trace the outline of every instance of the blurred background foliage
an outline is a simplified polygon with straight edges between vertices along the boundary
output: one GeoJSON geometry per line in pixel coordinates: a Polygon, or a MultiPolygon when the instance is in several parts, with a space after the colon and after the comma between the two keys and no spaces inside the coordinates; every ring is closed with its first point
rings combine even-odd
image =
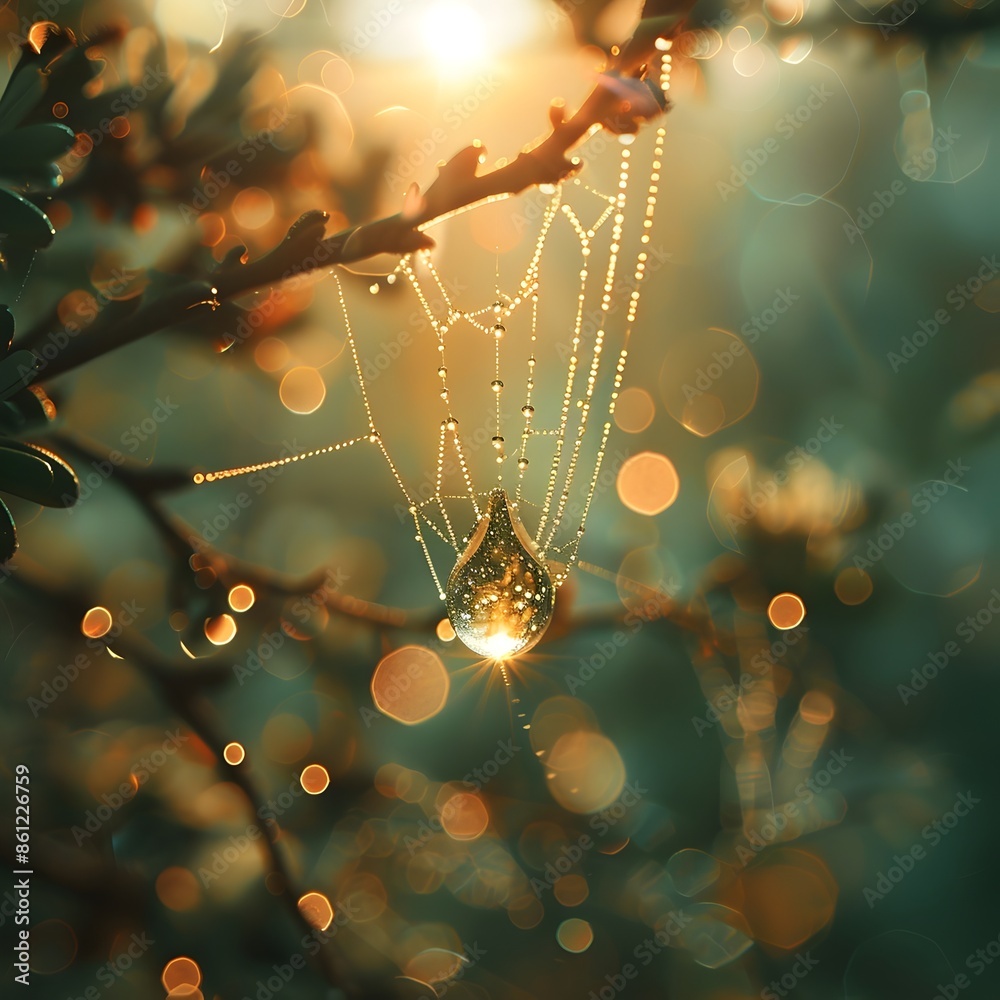
{"type": "MultiPolygon", "coordinates": [[[[995,995],[994,964],[968,958],[998,940],[991,702],[1000,633],[996,530],[999,284],[995,97],[1000,51],[994,4],[901,0],[883,7],[796,0],[696,5],[676,39],[653,254],[623,396],[581,557],[545,642],[514,667],[511,690],[449,638],[393,480],[373,450],[362,449],[194,488],[192,472],[266,461],[366,432],[336,287],[324,270],[281,286],[219,294],[218,279],[277,246],[303,212],[325,212],[328,233],[398,210],[409,183],[430,184],[438,162],[479,138],[494,162],[543,132],[552,97],[576,107],[640,14],[637,2],[212,2],[38,1],[0,7],[0,303],[0,487],[8,513],[4,582],[5,772],[23,760],[32,768],[32,988],[38,996],[375,997],[607,997],[687,997],[919,998],[962,993],[995,995]],[[419,645],[451,678],[446,705],[430,718],[404,694],[382,714],[370,689],[377,664],[419,645]],[[668,456],[680,484],[675,503],[650,517],[618,470],[642,451],[668,456]]],[[[414,296],[377,259],[340,274],[379,426],[408,482],[425,483],[435,464],[433,355],[414,296]]],[[[546,199],[533,191],[434,228],[436,265],[459,300],[481,305],[523,270],[546,199]]],[[[578,275],[554,253],[545,272],[547,358],[538,398],[560,394],[578,275]]],[[[584,182],[609,189],[616,181],[615,143],[584,148],[584,182]]],[[[634,145],[637,162],[652,146],[650,129],[634,145]]],[[[650,0],[648,16],[679,12],[650,0]]]]}

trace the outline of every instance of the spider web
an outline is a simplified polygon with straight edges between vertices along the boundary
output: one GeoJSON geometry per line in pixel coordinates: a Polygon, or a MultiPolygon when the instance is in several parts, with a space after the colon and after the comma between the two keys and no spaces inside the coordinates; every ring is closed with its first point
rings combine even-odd
{"type": "MultiPolygon", "coordinates": [[[[467,306],[450,293],[429,251],[402,257],[386,282],[406,279],[432,329],[441,413],[432,491],[424,497],[408,485],[379,430],[342,282],[333,271],[350,356],[368,427],[367,433],[313,450],[271,461],[195,475],[195,482],[209,482],[333,453],[365,442],[378,446],[402,494],[439,598],[446,595],[430,549],[442,545],[455,557],[462,552],[483,511],[482,500],[495,485],[505,489],[516,509],[532,508],[533,530],[529,528],[540,557],[548,562],[555,588],[561,586],[574,566],[600,477],[648,263],[648,251],[666,131],[660,126],[655,132],[644,202],[637,210],[629,201],[629,185],[634,170],[632,136],[624,137],[619,156],[616,194],[605,194],[575,176],[550,189],[528,265],[517,282],[502,291],[498,266],[494,299],[467,306]],[[474,471],[470,443],[456,400],[463,386],[449,371],[450,349],[467,338],[478,338],[477,366],[489,373],[492,472],[474,471]],[[563,241],[578,270],[575,310],[556,302],[565,368],[556,399],[540,385],[538,372],[552,343],[538,331],[552,324],[539,322],[546,298],[541,278],[552,237],[563,241]],[[518,416],[504,415],[502,403],[517,391],[518,416]],[[627,222],[636,232],[628,234],[629,253],[625,249],[627,222]]],[[[665,90],[669,80],[669,61],[665,59],[660,81],[665,90]]]]}

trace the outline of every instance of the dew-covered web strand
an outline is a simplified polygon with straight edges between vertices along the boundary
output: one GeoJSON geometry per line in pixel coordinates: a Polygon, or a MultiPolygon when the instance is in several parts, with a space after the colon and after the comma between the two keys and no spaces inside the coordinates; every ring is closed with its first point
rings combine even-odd
{"type": "MultiPolygon", "coordinates": [[[[377,429],[342,283],[333,271],[346,337],[369,431],[344,441],[266,462],[195,474],[194,483],[205,483],[282,466],[342,450],[362,442],[376,443],[405,499],[414,523],[415,535],[441,599],[446,597],[423,531],[427,528],[453,551],[459,551],[468,539],[458,537],[444,500],[469,500],[476,522],[483,514],[463,444],[457,417],[452,413],[447,361],[447,337],[456,324],[464,322],[492,336],[494,342],[491,389],[495,397],[495,432],[492,440],[501,485],[506,455],[501,404],[503,343],[507,333],[506,325],[527,301],[530,314],[521,331],[530,338],[517,465],[516,505],[536,506],[522,496],[532,437],[555,438],[534,539],[541,553],[568,551],[564,566],[552,582],[561,586],[575,560],[596,490],[628,355],[628,351],[648,262],[647,252],[660,177],[665,131],[661,126],[656,133],[639,249],[633,271],[621,348],[617,357],[608,406],[577,529],[566,543],[555,545],[578,470],[583,443],[591,418],[606,341],[625,222],[626,195],[631,171],[631,143],[622,148],[616,195],[603,194],[575,177],[572,183],[585,193],[606,203],[592,225],[585,227],[576,209],[562,200],[562,185],[557,185],[546,207],[530,261],[513,297],[501,292],[498,253],[494,302],[472,311],[458,310],[427,251],[403,257],[388,281],[400,273],[408,279],[436,337],[439,394],[444,412],[439,434],[433,496],[415,502],[377,429]],[[572,339],[557,428],[538,428],[534,422],[541,265],[547,238],[557,218],[565,219],[579,241],[580,269],[572,339]],[[596,331],[587,366],[582,366],[583,326],[596,236],[610,220],[612,227],[596,331]],[[455,452],[465,493],[445,493],[444,472],[449,447],[455,452]],[[444,317],[435,314],[416,269],[417,260],[426,269],[446,310],[444,317]],[[572,446],[567,448],[573,403],[580,411],[572,446]],[[441,516],[440,527],[424,509],[433,505],[441,516]],[[577,377],[586,370],[587,384],[580,389],[577,377]]],[[[669,89],[671,61],[669,41],[662,56],[659,82],[664,93],[669,89]]],[[[510,692],[510,677],[504,672],[504,682],[510,692]]]]}

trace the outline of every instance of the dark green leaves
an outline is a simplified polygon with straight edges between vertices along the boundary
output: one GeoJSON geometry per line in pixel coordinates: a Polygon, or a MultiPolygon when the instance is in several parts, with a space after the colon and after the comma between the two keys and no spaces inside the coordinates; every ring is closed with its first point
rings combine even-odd
{"type": "Polygon", "coordinates": [[[60,123],[51,122],[20,128],[6,135],[0,150],[0,171],[8,175],[40,163],[50,162],[60,157],[71,148],[75,141],[75,133],[67,126],[60,123]]]}
{"type": "Polygon", "coordinates": [[[79,500],[79,483],[71,467],[55,454],[40,446],[0,438],[0,488],[28,500],[49,507],[71,507],[79,500]]]}
{"type": "Polygon", "coordinates": [[[39,360],[32,352],[25,350],[20,350],[12,353],[0,360],[0,399],[4,399],[30,384],[35,379],[39,360]]]}

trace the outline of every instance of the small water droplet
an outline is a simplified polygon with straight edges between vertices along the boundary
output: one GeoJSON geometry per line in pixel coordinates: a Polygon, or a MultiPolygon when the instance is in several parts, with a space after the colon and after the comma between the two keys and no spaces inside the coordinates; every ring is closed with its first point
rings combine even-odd
{"type": "Polygon", "coordinates": [[[493,333],[496,339],[500,339],[505,335],[506,329],[502,324],[498,323],[493,327],[493,333]]]}
{"type": "Polygon", "coordinates": [[[522,407],[521,411],[524,416],[530,419],[534,413],[534,407],[528,404],[527,404],[522,407]]]}
{"type": "Polygon", "coordinates": [[[449,619],[458,637],[473,652],[495,659],[503,659],[525,651],[538,642],[553,617],[555,592],[549,573],[529,536],[512,510],[505,490],[497,488],[490,492],[486,510],[473,531],[470,542],[452,571],[446,589],[446,605],[449,619]],[[535,600],[526,600],[529,594],[535,594],[535,600]]]}
{"type": "Polygon", "coordinates": [[[503,381],[497,379],[490,382],[494,392],[500,392],[503,387],[503,381]]]}

